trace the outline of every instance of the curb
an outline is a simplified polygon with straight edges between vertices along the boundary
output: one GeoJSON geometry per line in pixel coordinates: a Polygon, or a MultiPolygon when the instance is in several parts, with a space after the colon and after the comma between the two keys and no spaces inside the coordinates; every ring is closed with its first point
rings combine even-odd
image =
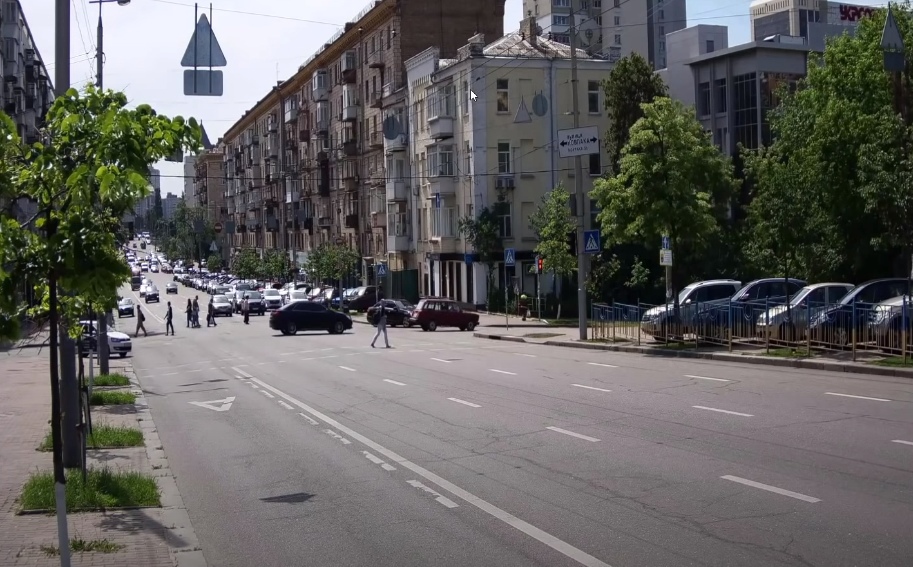
{"type": "Polygon", "coordinates": [[[823,361],[819,360],[791,359],[724,353],[662,350],[645,347],[618,345],[608,345],[548,340],[540,342],[528,341],[524,338],[483,333],[474,333],[474,338],[545,345],[569,348],[629,353],[668,358],[684,358],[792,368],[893,377],[913,378],[913,369],[900,369],[823,361]]]}
{"type": "Polygon", "coordinates": [[[176,484],[176,480],[171,470],[147,402],[131,363],[124,368],[124,373],[130,380],[131,390],[136,396],[138,425],[143,434],[147,456],[153,469],[153,474],[161,494],[162,524],[166,526],[165,541],[174,567],[208,567],[197,537],[191,523],[185,504],[176,484]]]}

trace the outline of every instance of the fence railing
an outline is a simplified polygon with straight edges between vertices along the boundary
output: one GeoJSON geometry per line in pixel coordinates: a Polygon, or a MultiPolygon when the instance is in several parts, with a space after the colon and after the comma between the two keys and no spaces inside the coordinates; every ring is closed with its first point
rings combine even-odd
{"type": "Polygon", "coordinates": [[[645,343],[672,343],[698,348],[724,347],[730,350],[761,350],[794,349],[805,355],[818,350],[851,353],[853,361],[863,351],[905,356],[913,352],[913,303],[909,298],[890,305],[877,305],[858,303],[846,305],[807,301],[787,305],[784,298],[769,298],[761,301],[734,302],[729,300],[681,304],[677,314],[671,305],[596,303],[591,305],[589,335],[590,340],[635,342],[638,346],[645,343]]]}

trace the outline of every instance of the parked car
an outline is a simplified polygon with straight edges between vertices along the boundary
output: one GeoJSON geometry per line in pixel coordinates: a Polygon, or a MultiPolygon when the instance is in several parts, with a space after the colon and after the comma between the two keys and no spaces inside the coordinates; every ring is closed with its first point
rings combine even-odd
{"type": "Polygon", "coordinates": [[[290,290],[287,296],[286,304],[296,301],[308,301],[308,295],[305,290],[290,290]]]}
{"type": "Polygon", "coordinates": [[[434,331],[439,327],[455,327],[465,331],[472,331],[479,323],[479,313],[469,312],[461,308],[457,302],[450,299],[437,298],[435,299],[421,299],[408,318],[409,324],[419,326],[425,331],[434,331]]]}
{"type": "Polygon", "coordinates": [[[912,338],[911,334],[911,320],[912,316],[910,295],[901,295],[879,303],[873,309],[874,313],[869,322],[868,336],[872,338],[878,348],[886,352],[902,352],[904,339],[906,339],[908,353],[912,338]],[[904,326],[906,331],[906,338],[904,334],[904,326]]]}
{"type": "Polygon", "coordinates": [[[891,298],[901,296],[907,292],[908,279],[902,278],[885,278],[868,281],[855,287],[842,298],[838,304],[829,306],[815,315],[809,326],[810,340],[816,343],[841,348],[849,346],[853,341],[864,342],[871,339],[868,334],[869,323],[875,314],[874,306],[891,298]]]}
{"type": "Polygon", "coordinates": [[[122,298],[118,303],[118,318],[127,317],[135,317],[135,305],[134,301],[130,298],[122,298]]]}
{"type": "Polygon", "coordinates": [[[166,294],[177,294],[178,292],[178,287],[176,283],[172,282],[168,282],[165,286],[165,290],[166,294]]]}
{"type": "Polygon", "coordinates": [[[213,298],[213,304],[214,314],[217,316],[221,315],[231,317],[233,314],[233,307],[229,298],[225,295],[215,295],[213,298]]]}
{"type": "Polygon", "coordinates": [[[700,335],[722,341],[727,339],[730,331],[734,337],[746,338],[755,336],[755,322],[769,307],[784,304],[808,283],[800,279],[764,278],[749,282],[729,298],[703,302],[697,307],[700,335]]]}
{"type": "Polygon", "coordinates": [[[728,299],[742,287],[741,281],[729,279],[717,279],[695,282],[685,287],[678,293],[679,314],[677,319],[674,308],[674,303],[669,303],[648,309],[641,317],[641,331],[659,341],[665,340],[673,335],[679,336],[690,333],[695,325],[698,306],[711,301],[728,299]]]}
{"type": "Polygon", "coordinates": [[[282,297],[278,290],[270,288],[264,290],[262,293],[263,302],[265,310],[272,310],[280,308],[282,305],[282,297]]]}
{"type": "Polygon", "coordinates": [[[756,335],[763,340],[776,340],[794,341],[803,338],[807,332],[808,320],[814,318],[816,314],[830,305],[835,304],[854,287],[849,283],[829,282],[809,285],[802,288],[799,292],[792,296],[789,303],[770,308],[767,312],[759,316],[756,325],[756,335]]]}
{"type": "Polygon", "coordinates": [[[409,319],[415,306],[405,300],[389,299],[385,299],[368,308],[366,314],[367,321],[373,325],[373,317],[375,313],[383,303],[386,312],[388,326],[400,326],[411,327],[412,324],[409,319]]]}
{"type": "MultiPolygon", "coordinates": [[[[123,358],[132,351],[132,342],[128,334],[109,329],[107,332],[108,344],[108,349],[110,354],[116,354],[123,358]]],[[[97,351],[97,331],[93,321],[81,321],[82,330],[81,345],[83,353],[87,355],[97,351]]]]}
{"type": "Polygon", "coordinates": [[[295,335],[298,331],[317,330],[327,331],[332,334],[340,334],[347,330],[352,328],[352,319],[346,314],[329,309],[319,303],[311,301],[293,301],[270,313],[270,328],[279,331],[284,335],[295,335]]]}
{"type": "Polygon", "coordinates": [[[363,286],[355,289],[353,293],[343,301],[343,308],[352,311],[358,312],[365,311],[376,304],[378,300],[377,295],[377,290],[376,286],[363,286]]]}
{"type": "Polygon", "coordinates": [[[154,285],[150,284],[147,287],[145,295],[145,303],[148,304],[152,302],[160,302],[160,297],[158,288],[154,285]]]}

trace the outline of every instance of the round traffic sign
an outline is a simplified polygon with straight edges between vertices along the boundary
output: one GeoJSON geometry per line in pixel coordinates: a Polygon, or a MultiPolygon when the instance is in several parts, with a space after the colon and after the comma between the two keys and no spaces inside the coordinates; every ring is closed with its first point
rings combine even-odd
{"type": "Polygon", "coordinates": [[[221,222],[216,222],[213,227],[215,232],[217,233],[221,233],[223,226],[221,222]]]}

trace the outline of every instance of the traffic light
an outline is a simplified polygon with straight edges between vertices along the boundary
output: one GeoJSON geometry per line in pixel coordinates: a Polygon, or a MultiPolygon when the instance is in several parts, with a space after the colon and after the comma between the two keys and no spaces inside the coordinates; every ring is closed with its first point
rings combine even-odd
{"type": "Polygon", "coordinates": [[[536,270],[539,275],[543,272],[543,259],[541,256],[537,256],[536,261],[536,270]]]}

